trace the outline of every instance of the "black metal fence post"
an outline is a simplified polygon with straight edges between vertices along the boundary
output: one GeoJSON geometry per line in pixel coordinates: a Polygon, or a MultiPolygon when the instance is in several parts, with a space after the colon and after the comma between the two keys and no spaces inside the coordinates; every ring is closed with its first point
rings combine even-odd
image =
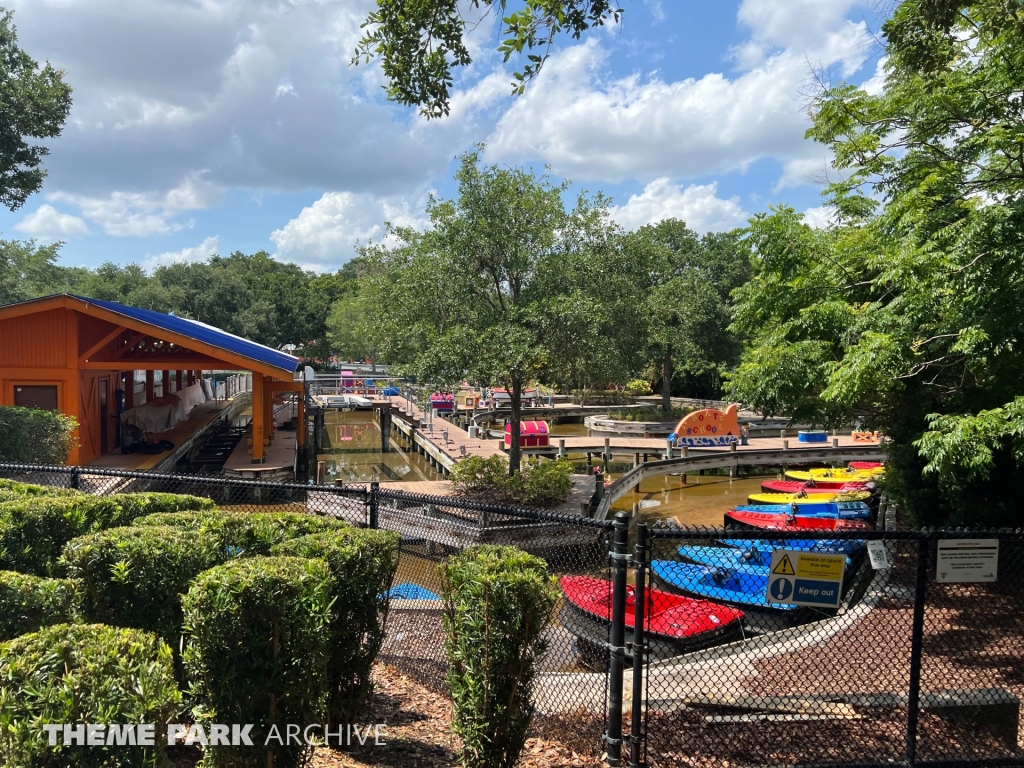
{"type": "Polygon", "coordinates": [[[917,543],[917,562],[914,609],[913,608],[908,698],[908,712],[906,750],[907,765],[915,766],[919,713],[921,667],[923,654],[923,629],[929,570],[929,538],[922,536],[917,543]]]}
{"type": "Polygon", "coordinates": [[[635,578],[634,597],[634,619],[632,648],[633,664],[631,726],[630,737],[630,768],[640,768],[642,763],[641,759],[643,726],[642,707],[643,693],[643,673],[646,656],[645,620],[646,616],[647,538],[648,530],[646,524],[640,523],[637,527],[637,537],[634,555],[634,574],[635,578]]]}
{"type": "Polygon", "coordinates": [[[620,766],[622,746],[622,714],[624,675],[625,611],[627,594],[628,536],[629,514],[619,511],[614,518],[614,537],[611,558],[614,569],[610,636],[609,694],[608,728],[604,738],[606,743],[605,761],[612,766],[620,766]]]}
{"type": "Polygon", "coordinates": [[[368,527],[371,529],[378,529],[378,506],[379,482],[371,482],[370,487],[368,503],[369,514],[368,527]]]}
{"type": "Polygon", "coordinates": [[[80,468],[76,466],[72,470],[70,480],[70,488],[77,490],[80,490],[81,483],[80,480],[80,468]]]}

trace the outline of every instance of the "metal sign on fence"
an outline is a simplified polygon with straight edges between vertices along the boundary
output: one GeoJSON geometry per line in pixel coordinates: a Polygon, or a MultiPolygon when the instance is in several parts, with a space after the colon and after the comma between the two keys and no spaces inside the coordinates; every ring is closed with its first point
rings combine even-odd
{"type": "Polygon", "coordinates": [[[815,552],[787,550],[773,550],[767,585],[767,598],[769,603],[832,608],[837,608],[840,602],[846,561],[845,555],[824,554],[815,552]]]}
{"type": "Polygon", "coordinates": [[[941,583],[958,583],[995,582],[997,578],[999,539],[947,539],[938,541],[937,546],[936,571],[936,580],[941,583]]]}

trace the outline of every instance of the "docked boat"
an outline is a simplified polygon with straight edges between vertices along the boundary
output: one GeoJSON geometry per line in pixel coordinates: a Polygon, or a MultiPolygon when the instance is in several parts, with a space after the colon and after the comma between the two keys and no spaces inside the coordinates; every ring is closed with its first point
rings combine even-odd
{"type": "Polygon", "coordinates": [[[455,399],[453,393],[435,392],[430,394],[429,400],[431,409],[435,410],[439,413],[452,413],[455,407],[455,399]]]}
{"type": "MultiPolygon", "coordinates": [[[[682,596],[651,588],[648,593],[646,627],[646,638],[652,658],[668,658],[721,643],[729,642],[740,637],[743,612],[735,608],[704,600],[682,596]]],[[[577,647],[583,660],[588,666],[601,667],[607,664],[607,648],[612,606],[612,586],[610,581],[586,576],[563,575],[558,582],[566,601],[560,615],[561,625],[578,638],[577,647]]],[[[625,622],[627,650],[631,648],[635,616],[635,588],[630,584],[627,594],[625,622]]]]}
{"type": "Polygon", "coordinates": [[[744,509],[735,509],[725,513],[725,525],[736,525],[769,530],[788,531],[820,530],[825,531],[864,531],[873,529],[872,525],[865,519],[845,519],[834,517],[799,515],[748,510],[744,509]]]}
{"type": "Polygon", "coordinates": [[[883,468],[883,462],[879,461],[850,461],[847,466],[853,470],[871,470],[883,468]]]}
{"type": "Polygon", "coordinates": [[[722,544],[740,550],[756,549],[760,551],[765,550],[769,552],[776,549],[817,551],[818,552],[850,555],[864,550],[865,544],[864,540],[844,539],[779,539],[775,540],[761,539],[744,539],[724,538],[717,540],[722,544]]]}
{"type": "Polygon", "coordinates": [[[785,473],[787,479],[806,482],[812,480],[816,482],[826,481],[835,482],[865,482],[873,480],[883,472],[882,467],[867,469],[844,469],[816,468],[808,470],[790,470],[785,473]]]}
{"type": "Polygon", "coordinates": [[[812,492],[833,491],[845,492],[852,491],[874,491],[874,483],[869,481],[862,481],[846,482],[823,480],[812,481],[778,480],[765,480],[761,484],[762,491],[769,493],[798,493],[802,491],[812,492]]]}
{"type": "MultiPolygon", "coordinates": [[[[768,576],[773,551],[783,547],[759,546],[749,543],[745,548],[706,546],[679,546],[678,554],[685,560],[699,565],[768,576]]],[[[834,549],[825,548],[821,549],[807,547],[800,550],[836,554],[841,554],[834,549]]],[[[852,561],[848,552],[841,552],[848,555],[847,566],[851,565],[852,561]]]]}
{"type": "Polygon", "coordinates": [[[816,502],[800,504],[771,504],[743,505],[735,507],[738,511],[826,518],[855,519],[867,520],[872,518],[871,508],[865,502],[816,502]]]}
{"type": "Polygon", "coordinates": [[[844,502],[851,501],[868,501],[873,494],[865,489],[856,491],[802,491],[795,493],[756,493],[749,496],[747,501],[751,504],[786,504],[795,503],[799,505],[814,503],[844,502]]]}
{"type": "Polygon", "coordinates": [[[665,560],[654,560],[651,564],[652,571],[665,584],[686,593],[710,600],[724,602],[729,604],[784,611],[794,611],[798,606],[768,602],[767,587],[768,578],[766,574],[747,573],[727,568],[665,560]]]}

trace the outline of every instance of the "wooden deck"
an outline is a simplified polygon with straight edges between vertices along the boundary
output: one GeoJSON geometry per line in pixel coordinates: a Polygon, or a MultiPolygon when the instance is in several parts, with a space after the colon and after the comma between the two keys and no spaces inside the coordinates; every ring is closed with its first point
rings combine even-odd
{"type": "Polygon", "coordinates": [[[230,402],[207,402],[195,406],[187,419],[176,424],[172,429],[156,434],[155,438],[172,442],[175,448],[156,454],[130,453],[124,454],[119,451],[102,455],[87,466],[96,467],[140,471],[169,471],[180,458],[191,449],[197,439],[230,407],[230,402]]]}

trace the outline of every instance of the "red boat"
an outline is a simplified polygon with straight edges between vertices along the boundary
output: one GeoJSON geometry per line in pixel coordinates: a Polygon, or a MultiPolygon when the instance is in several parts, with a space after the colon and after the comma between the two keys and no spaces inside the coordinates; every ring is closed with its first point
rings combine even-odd
{"type": "Polygon", "coordinates": [[[802,491],[814,492],[829,491],[843,492],[848,491],[873,490],[874,485],[865,482],[817,481],[767,480],[762,482],[761,487],[764,492],[787,493],[798,493],[802,491]]]}
{"type": "Polygon", "coordinates": [[[880,468],[884,463],[880,461],[851,461],[848,465],[851,470],[864,470],[880,468]]]}
{"type": "Polygon", "coordinates": [[[854,531],[873,530],[872,524],[864,520],[832,518],[735,510],[731,510],[725,513],[725,525],[737,525],[762,529],[789,531],[817,530],[834,531],[847,530],[854,531]]]}
{"type": "MultiPolygon", "coordinates": [[[[736,639],[741,636],[742,611],[712,601],[692,598],[649,588],[647,604],[647,639],[652,659],[667,658],[736,639]]],[[[591,577],[564,575],[558,581],[566,600],[560,615],[562,625],[579,638],[577,645],[584,662],[591,666],[607,665],[607,645],[612,606],[612,586],[610,581],[591,577]]],[[[635,616],[634,586],[628,586],[625,621],[627,649],[631,647],[635,616]]]]}

